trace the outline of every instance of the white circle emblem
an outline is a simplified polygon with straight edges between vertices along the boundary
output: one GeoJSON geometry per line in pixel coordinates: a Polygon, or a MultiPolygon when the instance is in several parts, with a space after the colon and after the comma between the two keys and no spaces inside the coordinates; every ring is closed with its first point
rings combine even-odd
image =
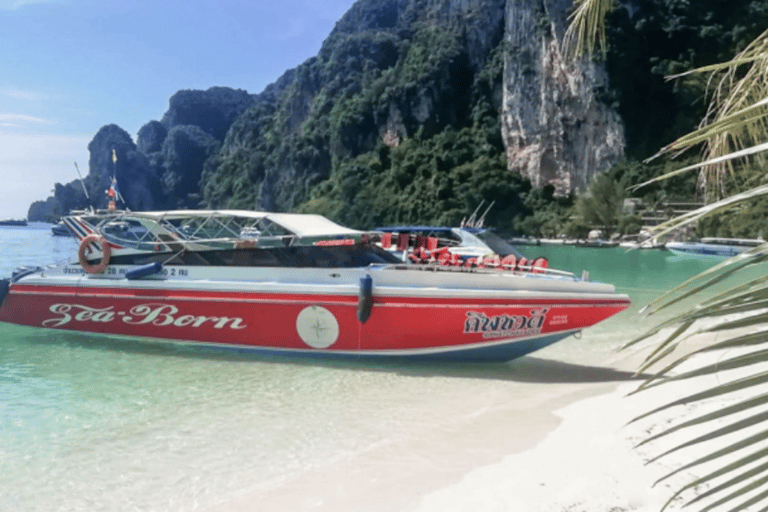
{"type": "Polygon", "coordinates": [[[306,344],[317,349],[324,349],[329,347],[338,339],[339,333],[339,325],[337,320],[333,314],[327,309],[320,306],[308,306],[301,311],[297,317],[296,322],[296,328],[299,335],[306,344]]]}

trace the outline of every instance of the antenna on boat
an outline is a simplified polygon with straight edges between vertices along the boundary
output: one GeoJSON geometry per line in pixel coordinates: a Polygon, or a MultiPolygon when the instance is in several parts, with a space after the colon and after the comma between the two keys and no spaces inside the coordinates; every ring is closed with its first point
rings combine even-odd
{"type": "Polygon", "coordinates": [[[477,222],[475,226],[476,227],[482,227],[486,216],[489,211],[495,203],[495,200],[491,202],[491,203],[477,222]]]}
{"type": "Polygon", "coordinates": [[[116,201],[120,201],[126,203],[119,191],[116,178],[116,169],[117,157],[115,149],[113,147],[112,152],[113,174],[112,181],[110,187],[106,192],[108,197],[108,210],[116,210],[116,201]]]}
{"type": "Polygon", "coordinates": [[[485,201],[483,199],[481,202],[473,213],[469,218],[466,223],[466,227],[475,227],[476,217],[477,214],[480,208],[481,208],[485,201]]]}
{"type": "Polygon", "coordinates": [[[76,160],[74,163],[77,172],[86,197],[89,201],[90,199],[89,195],[88,193],[78,166],[76,160]]]}

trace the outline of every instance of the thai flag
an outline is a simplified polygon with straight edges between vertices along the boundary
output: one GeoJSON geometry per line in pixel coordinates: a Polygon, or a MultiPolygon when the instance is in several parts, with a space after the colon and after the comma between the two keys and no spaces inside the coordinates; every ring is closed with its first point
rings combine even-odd
{"type": "Polygon", "coordinates": [[[108,191],[108,195],[110,198],[119,199],[119,200],[124,202],[122,197],[120,194],[117,183],[116,178],[113,177],[110,187],[108,191]]]}

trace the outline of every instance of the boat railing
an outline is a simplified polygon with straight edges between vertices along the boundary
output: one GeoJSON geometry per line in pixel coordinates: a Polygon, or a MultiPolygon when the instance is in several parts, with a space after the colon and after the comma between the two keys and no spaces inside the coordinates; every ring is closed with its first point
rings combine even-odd
{"type": "Polygon", "coordinates": [[[542,277],[561,278],[577,280],[578,278],[571,272],[547,268],[538,268],[528,265],[526,265],[512,269],[489,267],[475,267],[444,265],[437,263],[425,263],[421,264],[405,263],[397,264],[385,265],[386,267],[401,270],[414,270],[430,272],[478,273],[493,274],[503,273],[526,277],[542,277]]]}
{"type": "Polygon", "coordinates": [[[157,250],[157,244],[171,245],[173,250],[180,248],[200,250],[229,247],[237,247],[243,241],[269,241],[269,245],[290,245],[297,236],[266,217],[242,217],[211,212],[201,215],[193,213],[187,216],[174,212],[164,215],[154,216],[128,211],[100,211],[98,212],[74,212],[74,216],[89,224],[94,231],[98,232],[111,242],[124,246],[142,250],[157,250]]]}

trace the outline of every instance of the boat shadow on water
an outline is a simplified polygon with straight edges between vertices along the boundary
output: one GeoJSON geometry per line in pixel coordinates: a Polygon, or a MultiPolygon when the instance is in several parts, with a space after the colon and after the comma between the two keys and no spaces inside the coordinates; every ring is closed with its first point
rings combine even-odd
{"type": "Polygon", "coordinates": [[[362,357],[315,357],[265,353],[236,348],[224,348],[162,341],[129,339],[108,335],[100,336],[71,332],[41,330],[5,325],[15,331],[11,335],[32,345],[54,345],[71,349],[104,352],[117,352],[152,358],[176,358],[217,363],[254,363],[363,372],[382,372],[411,377],[432,377],[495,380],[525,383],[558,384],[578,384],[630,381],[649,377],[609,367],[589,365],[543,358],[529,355],[505,363],[491,362],[438,362],[391,359],[374,359],[362,357]]]}

